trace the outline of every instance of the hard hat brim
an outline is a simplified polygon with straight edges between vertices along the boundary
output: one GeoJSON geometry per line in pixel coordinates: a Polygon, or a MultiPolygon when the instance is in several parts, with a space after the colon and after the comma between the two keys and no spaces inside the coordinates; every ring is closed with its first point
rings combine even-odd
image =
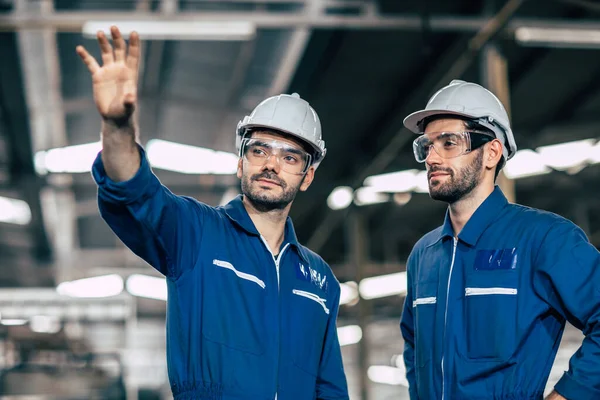
{"type": "Polygon", "coordinates": [[[437,109],[433,110],[422,110],[412,113],[405,118],[403,122],[404,126],[411,131],[417,134],[423,133],[419,128],[419,125],[422,120],[428,117],[439,115],[453,115],[460,116],[468,118],[476,119],[477,117],[469,114],[445,109],[437,109]]]}

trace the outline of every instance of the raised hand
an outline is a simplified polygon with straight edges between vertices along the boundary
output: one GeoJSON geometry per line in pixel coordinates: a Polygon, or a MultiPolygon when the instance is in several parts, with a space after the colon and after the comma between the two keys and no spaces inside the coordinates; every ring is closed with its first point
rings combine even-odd
{"type": "Polygon", "coordinates": [[[77,46],[76,51],[88,68],[92,76],[94,100],[102,119],[119,124],[127,121],[133,113],[137,99],[137,89],[140,54],[140,40],[137,32],[131,32],[128,50],[124,39],[116,26],[111,26],[111,32],[114,50],[103,32],[99,30],[97,37],[100,48],[103,65],[99,65],[95,58],[82,46],[77,46]]]}

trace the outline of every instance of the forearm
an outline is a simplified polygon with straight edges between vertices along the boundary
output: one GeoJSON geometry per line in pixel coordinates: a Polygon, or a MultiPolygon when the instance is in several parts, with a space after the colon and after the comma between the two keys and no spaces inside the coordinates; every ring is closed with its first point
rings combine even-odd
{"type": "Polygon", "coordinates": [[[131,118],[123,123],[117,123],[103,119],[101,132],[102,142],[102,159],[106,173],[110,179],[116,182],[121,182],[126,181],[134,177],[140,166],[140,156],[135,139],[136,127],[131,118]]]}

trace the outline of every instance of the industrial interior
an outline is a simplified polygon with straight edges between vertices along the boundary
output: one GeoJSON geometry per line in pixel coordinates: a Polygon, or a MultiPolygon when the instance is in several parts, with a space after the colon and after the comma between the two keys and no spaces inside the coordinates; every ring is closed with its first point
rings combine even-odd
{"type": "MultiPolygon", "coordinates": [[[[597,248],[600,241],[600,3],[585,0],[55,0],[0,0],[0,399],[171,399],[165,352],[166,289],[163,277],[123,245],[99,216],[91,165],[100,149],[100,119],[93,100],[90,74],[74,50],[81,43],[98,59],[96,31],[116,24],[124,33],[137,29],[143,42],[138,111],[140,138],[157,177],[174,193],[193,197],[212,206],[224,204],[240,193],[234,135],[237,123],[265,98],[282,93],[299,93],[319,114],[328,151],[311,187],[296,198],[291,211],[299,241],[325,258],[343,287],[337,328],[352,400],[408,399],[399,322],[406,291],[406,259],[419,237],[442,224],[447,205],[429,198],[424,164],[416,163],[411,146],[415,136],[401,122],[411,112],[423,108],[431,95],[455,78],[476,82],[494,92],[508,109],[519,151],[502,172],[498,184],[511,201],[557,213],[578,224],[597,248]]],[[[547,386],[549,391],[566,369],[584,334],[568,325],[547,386]]]]}

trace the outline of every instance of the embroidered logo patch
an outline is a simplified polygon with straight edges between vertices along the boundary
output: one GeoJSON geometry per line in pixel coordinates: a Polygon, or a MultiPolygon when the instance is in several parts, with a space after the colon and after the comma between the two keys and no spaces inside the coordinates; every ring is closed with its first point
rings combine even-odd
{"type": "Polygon", "coordinates": [[[327,276],[310,267],[300,263],[297,266],[296,274],[298,279],[310,282],[317,287],[326,293],[327,293],[328,285],[327,276]]]}

